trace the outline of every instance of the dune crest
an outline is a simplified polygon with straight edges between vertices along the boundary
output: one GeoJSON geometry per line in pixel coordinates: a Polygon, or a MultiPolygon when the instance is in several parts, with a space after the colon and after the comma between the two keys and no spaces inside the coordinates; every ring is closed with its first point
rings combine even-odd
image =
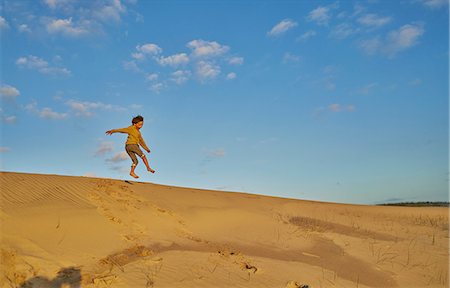
{"type": "Polygon", "coordinates": [[[1,195],[0,204],[1,240],[0,287],[281,287],[448,287],[449,255],[448,207],[399,207],[352,205],[297,200],[238,193],[182,188],[138,182],[96,178],[0,172],[1,195]]]}

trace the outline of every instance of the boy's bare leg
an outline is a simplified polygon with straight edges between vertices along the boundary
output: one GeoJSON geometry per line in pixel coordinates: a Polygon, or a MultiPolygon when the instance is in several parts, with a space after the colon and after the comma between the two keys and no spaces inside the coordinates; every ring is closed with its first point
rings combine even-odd
{"type": "Polygon", "coordinates": [[[155,173],[155,170],[154,170],[149,166],[148,161],[146,157],[147,156],[143,156],[142,158],[144,163],[145,163],[146,166],[148,171],[152,173],[155,173]]]}
{"type": "Polygon", "coordinates": [[[136,165],[132,165],[131,168],[130,175],[135,178],[139,178],[139,176],[134,173],[134,171],[136,167],[136,165]]]}

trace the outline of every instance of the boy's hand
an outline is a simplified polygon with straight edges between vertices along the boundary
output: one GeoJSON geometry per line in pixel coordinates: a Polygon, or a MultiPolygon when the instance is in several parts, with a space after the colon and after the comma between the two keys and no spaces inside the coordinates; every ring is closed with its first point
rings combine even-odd
{"type": "Polygon", "coordinates": [[[151,152],[150,149],[145,150],[149,153],[151,152]]]}
{"type": "Polygon", "coordinates": [[[110,130],[109,130],[105,132],[107,135],[111,135],[114,133],[110,130]]]}

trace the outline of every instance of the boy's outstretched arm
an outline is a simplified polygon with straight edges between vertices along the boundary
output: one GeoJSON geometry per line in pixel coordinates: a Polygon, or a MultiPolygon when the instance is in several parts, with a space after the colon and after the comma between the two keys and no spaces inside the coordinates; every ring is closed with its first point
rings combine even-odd
{"type": "Polygon", "coordinates": [[[118,133],[116,132],[123,133],[128,133],[128,128],[122,128],[118,129],[115,129],[109,130],[105,132],[108,135],[112,135],[114,133],[118,133]]]}

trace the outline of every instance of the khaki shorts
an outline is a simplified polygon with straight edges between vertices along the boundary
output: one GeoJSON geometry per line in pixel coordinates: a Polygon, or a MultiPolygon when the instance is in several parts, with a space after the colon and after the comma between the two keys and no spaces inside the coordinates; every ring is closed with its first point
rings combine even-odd
{"type": "Polygon", "coordinates": [[[132,166],[136,166],[138,164],[138,160],[137,159],[136,154],[140,157],[142,158],[145,157],[144,153],[143,153],[138,144],[126,144],[125,149],[128,154],[132,160],[132,166]]]}

